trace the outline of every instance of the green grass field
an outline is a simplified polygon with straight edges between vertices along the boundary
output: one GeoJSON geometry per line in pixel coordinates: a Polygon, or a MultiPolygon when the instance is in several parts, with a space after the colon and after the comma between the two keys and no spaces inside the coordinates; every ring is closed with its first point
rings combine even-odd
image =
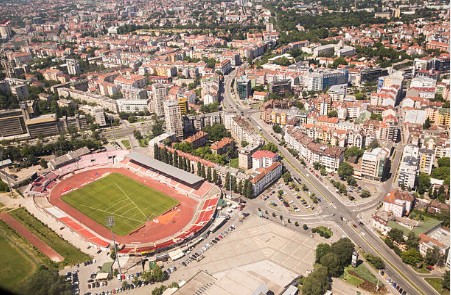
{"type": "Polygon", "coordinates": [[[0,253],[0,262],[2,263],[2,267],[0,269],[0,286],[8,290],[16,290],[17,286],[27,279],[32,275],[36,268],[36,266],[21,250],[16,248],[16,246],[11,244],[3,235],[0,235],[0,246],[2,250],[0,253]]]}
{"type": "Polygon", "coordinates": [[[106,217],[111,215],[115,217],[115,224],[112,231],[121,236],[128,234],[149,220],[166,212],[178,204],[177,200],[149,187],[142,184],[126,176],[117,173],[113,173],[85,186],[62,197],[64,201],[89,217],[101,225],[105,225],[106,217]]]}
{"type": "Polygon", "coordinates": [[[18,209],[11,211],[10,214],[12,216],[20,222],[29,230],[57,252],[65,258],[61,263],[57,264],[59,268],[69,265],[74,265],[91,259],[91,257],[80,250],[59,236],[59,235],[29,213],[25,208],[18,208],[18,209]]]}
{"type": "Polygon", "coordinates": [[[443,295],[450,294],[450,291],[442,287],[442,278],[425,278],[425,279],[438,293],[443,295]]]}

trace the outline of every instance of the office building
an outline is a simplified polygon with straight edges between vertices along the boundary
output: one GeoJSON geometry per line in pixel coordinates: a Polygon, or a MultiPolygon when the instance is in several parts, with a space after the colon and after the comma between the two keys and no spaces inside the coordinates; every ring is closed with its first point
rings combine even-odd
{"type": "Polygon", "coordinates": [[[382,148],[376,148],[371,151],[365,151],[362,158],[361,169],[361,173],[362,177],[370,179],[379,181],[383,181],[388,171],[389,165],[389,161],[388,161],[390,153],[388,149],[382,148]]]}
{"type": "Polygon", "coordinates": [[[240,76],[242,77],[238,78],[236,82],[237,84],[236,86],[238,95],[240,99],[248,99],[251,94],[251,81],[245,76],[240,76]]]}

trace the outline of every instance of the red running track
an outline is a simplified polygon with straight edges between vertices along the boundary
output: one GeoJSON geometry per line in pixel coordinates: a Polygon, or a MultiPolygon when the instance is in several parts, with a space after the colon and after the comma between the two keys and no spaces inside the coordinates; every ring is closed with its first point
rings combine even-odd
{"type": "Polygon", "coordinates": [[[60,262],[65,258],[58,253],[52,248],[31,232],[23,225],[18,221],[6,212],[2,212],[0,215],[0,219],[6,223],[12,228],[21,236],[31,243],[34,246],[42,253],[47,256],[53,261],[60,262]]]}
{"type": "Polygon", "coordinates": [[[172,221],[166,224],[156,223],[152,221],[147,221],[143,227],[136,231],[124,236],[115,236],[116,240],[119,244],[144,243],[153,243],[159,240],[171,238],[189,224],[199,202],[179,193],[172,188],[157,181],[147,178],[143,178],[124,168],[100,168],[98,169],[81,172],[62,180],[54,187],[50,193],[49,198],[50,203],[59,208],[91,230],[95,232],[106,240],[111,240],[111,233],[109,229],[96,222],[73,207],[64,202],[61,198],[62,194],[69,189],[75,189],[79,188],[84,184],[92,182],[99,178],[106,173],[119,173],[131,178],[141,183],[177,199],[180,203],[177,207],[178,213],[173,217],[172,221]]]}

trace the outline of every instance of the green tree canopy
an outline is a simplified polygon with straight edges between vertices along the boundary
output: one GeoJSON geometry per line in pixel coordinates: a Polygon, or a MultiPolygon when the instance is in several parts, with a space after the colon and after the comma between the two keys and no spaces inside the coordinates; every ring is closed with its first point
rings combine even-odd
{"type": "Polygon", "coordinates": [[[320,264],[317,268],[306,277],[304,278],[302,288],[302,294],[317,295],[323,295],[330,287],[330,283],[328,273],[328,269],[320,264]]]}
{"type": "Polygon", "coordinates": [[[354,171],[353,167],[349,164],[345,162],[342,162],[339,166],[338,171],[337,171],[340,178],[345,179],[349,176],[352,176],[354,172],[354,171]]]}
{"type": "Polygon", "coordinates": [[[340,260],[337,254],[333,253],[327,253],[326,255],[322,256],[320,260],[320,264],[326,267],[328,270],[329,275],[333,277],[337,277],[341,275],[343,269],[340,264],[340,260]]]}
{"type": "Polygon", "coordinates": [[[316,249],[315,262],[318,263],[319,263],[321,258],[325,255],[330,252],[330,248],[331,248],[329,244],[323,243],[321,243],[317,245],[316,249]]]}

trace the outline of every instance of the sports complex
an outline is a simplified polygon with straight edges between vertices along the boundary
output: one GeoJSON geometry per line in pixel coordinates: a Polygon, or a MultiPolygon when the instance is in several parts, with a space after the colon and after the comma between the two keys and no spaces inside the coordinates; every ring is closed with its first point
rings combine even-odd
{"type": "Polygon", "coordinates": [[[103,249],[112,245],[112,232],[122,254],[143,254],[167,250],[197,236],[205,230],[212,221],[220,195],[220,188],[195,175],[159,161],[141,153],[125,151],[109,151],[100,153],[92,153],[70,159],[52,171],[39,176],[29,187],[27,194],[33,197],[36,206],[85,240],[87,244],[103,249]],[[114,216],[114,224],[111,228],[106,226],[106,221],[109,216],[114,216]]]}

